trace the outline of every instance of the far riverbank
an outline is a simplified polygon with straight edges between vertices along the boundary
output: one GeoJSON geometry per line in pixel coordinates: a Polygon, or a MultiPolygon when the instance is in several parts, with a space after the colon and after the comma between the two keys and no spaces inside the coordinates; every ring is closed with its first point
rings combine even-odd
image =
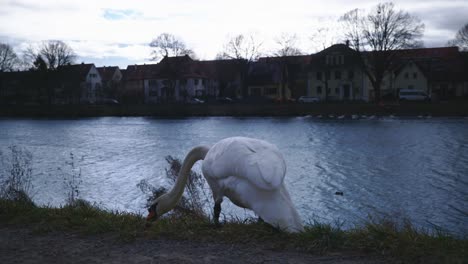
{"type": "Polygon", "coordinates": [[[307,104],[292,103],[288,104],[243,104],[239,103],[229,104],[199,104],[195,105],[181,104],[137,105],[54,105],[50,106],[34,105],[0,105],[0,117],[37,117],[41,118],[48,117],[85,117],[108,116],[143,116],[168,117],[213,116],[293,116],[316,115],[378,115],[415,116],[423,115],[428,116],[468,116],[468,101],[458,101],[456,102],[420,103],[389,103],[385,104],[363,103],[329,103],[307,104]]]}

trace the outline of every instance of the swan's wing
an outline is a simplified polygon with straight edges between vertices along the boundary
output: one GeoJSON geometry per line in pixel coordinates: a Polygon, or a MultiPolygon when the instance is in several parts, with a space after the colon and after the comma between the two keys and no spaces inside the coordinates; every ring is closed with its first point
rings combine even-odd
{"type": "Polygon", "coordinates": [[[245,156],[239,164],[238,172],[238,177],[245,178],[254,184],[259,188],[267,190],[278,189],[283,182],[286,171],[286,164],[280,152],[273,146],[274,148],[249,149],[250,153],[245,156]]]}
{"type": "Polygon", "coordinates": [[[228,177],[233,177],[247,180],[260,189],[268,190],[277,189],[282,183],[284,179],[286,171],[286,165],[283,157],[276,146],[265,141],[254,139],[237,137],[222,140],[213,146],[208,153],[203,163],[203,168],[204,174],[210,178],[221,180],[228,177]]]}

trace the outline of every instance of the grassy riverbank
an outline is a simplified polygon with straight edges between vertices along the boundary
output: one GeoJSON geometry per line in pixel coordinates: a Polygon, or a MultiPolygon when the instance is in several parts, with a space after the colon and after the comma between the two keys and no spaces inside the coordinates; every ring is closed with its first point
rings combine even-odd
{"type": "Polygon", "coordinates": [[[386,115],[409,116],[427,115],[436,116],[468,116],[468,101],[455,101],[453,102],[427,103],[391,103],[379,105],[372,103],[329,103],[307,104],[294,103],[288,104],[275,104],[271,103],[261,104],[242,104],[238,103],[230,104],[202,104],[198,105],[178,104],[146,105],[61,105],[49,106],[19,105],[0,105],[0,117],[71,117],[118,116],[143,116],[166,117],[211,116],[292,116],[315,115],[386,115]]]}
{"type": "Polygon", "coordinates": [[[276,230],[265,224],[254,221],[237,221],[225,223],[220,227],[215,227],[208,219],[189,215],[171,216],[157,221],[149,227],[145,227],[145,219],[141,216],[127,213],[106,211],[79,200],[75,202],[75,206],[67,206],[60,208],[38,207],[28,201],[15,201],[0,199],[0,227],[5,228],[26,228],[32,230],[33,234],[41,235],[52,232],[75,232],[83,235],[112,234],[117,236],[119,240],[130,241],[137,239],[164,239],[187,240],[198,242],[221,242],[265,247],[274,250],[290,250],[328,255],[338,253],[356,253],[383,257],[390,260],[417,263],[462,263],[468,259],[468,241],[452,237],[442,233],[429,233],[417,230],[409,224],[399,227],[391,222],[368,223],[361,227],[349,230],[343,230],[326,224],[314,223],[306,226],[305,232],[298,234],[290,234],[276,230]]]}

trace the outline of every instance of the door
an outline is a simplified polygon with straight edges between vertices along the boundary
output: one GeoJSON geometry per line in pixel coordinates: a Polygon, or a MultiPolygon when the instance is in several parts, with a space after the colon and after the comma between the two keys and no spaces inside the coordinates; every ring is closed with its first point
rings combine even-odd
{"type": "Polygon", "coordinates": [[[347,85],[343,85],[343,99],[347,100],[350,99],[350,86],[346,84],[347,85]]]}

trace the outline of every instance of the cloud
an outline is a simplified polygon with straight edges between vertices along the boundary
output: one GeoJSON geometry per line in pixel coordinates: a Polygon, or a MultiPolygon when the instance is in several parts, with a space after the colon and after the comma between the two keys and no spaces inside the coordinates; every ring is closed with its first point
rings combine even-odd
{"type": "MultiPolygon", "coordinates": [[[[1,0],[0,17],[0,41],[8,41],[18,49],[28,44],[50,39],[59,39],[69,44],[80,56],[103,61],[107,58],[115,58],[109,62],[114,62],[116,58],[127,58],[132,61],[145,61],[150,54],[148,43],[159,34],[166,32],[179,36],[203,59],[213,59],[230,36],[242,33],[254,33],[267,52],[275,48],[274,38],[285,32],[297,34],[301,40],[299,48],[312,53],[314,45],[310,39],[315,29],[325,26],[335,27],[332,22],[345,12],[355,8],[369,9],[377,3],[369,0],[350,1],[340,0],[329,0],[325,3],[317,0],[291,0],[286,3],[279,0],[248,0],[226,1],[202,0],[195,1],[179,0],[142,0],[137,2],[124,0],[102,0],[98,1],[86,0],[77,1],[35,0],[23,0],[7,1],[1,0]]],[[[395,0],[395,6],[419,16],[426,25],[425,45],[437,45],[445,42],[454,36],[456,32],[465,22],[468,6],[467,1],[415,0],[395,0]]]]}
{"type": "Polygon", "coordinates": [[[416,14],[423,19],[430,29],[445,30],[455,32],[459,30],[465,23],[468,23],[468,4],[464,6],[440,7],[436,9],[431,9],[427,8],[422,10],[417,11],[416,14]]]}
{"type": "Polygon", "coordinates": [[[122,10],[112,9],[104,9],[103,16],[105,19],[110,20],[115,20],[132,19],[136,19],[140,16],[142,16],[142,13],[138,11],[129,9],[122,10]]]}

